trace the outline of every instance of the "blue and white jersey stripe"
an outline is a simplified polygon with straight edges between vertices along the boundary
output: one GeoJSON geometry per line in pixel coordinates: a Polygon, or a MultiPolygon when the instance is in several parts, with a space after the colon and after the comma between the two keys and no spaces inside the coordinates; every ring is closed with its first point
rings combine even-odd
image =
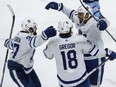
{"type": "Polygon", "coordinates": [[[14,40],[10,39],[7,39],[4,44],[4,46],[8,48],[9,49],[13,49],[13,42],[12,41],[14,40]]]}
{"type": "Polygon", "coordinates": [[[35,48],[36,46],[35,45],[36,37],[38,36],[33,36],[32,38],[31,36],[30,43],[29,44],[31,48],[35,48]]]}
{"type": "Polygon", "coordinates": [[[44,54],[46,58],[51,59],[55,56],[52,54],[52,56],[50,55],[51,56],[47,55],[46,55],[45,51],[48,50],[48,45],[46,45],[46,47],[43,51],[44,54]]]}
{"type": "Polygon", "coordinates": [[[98,54],[99,50],[96,46],[95,44],[92,49],[91,47],[91,50],[89,52],[91,55],[96,56],[98,54]]]}

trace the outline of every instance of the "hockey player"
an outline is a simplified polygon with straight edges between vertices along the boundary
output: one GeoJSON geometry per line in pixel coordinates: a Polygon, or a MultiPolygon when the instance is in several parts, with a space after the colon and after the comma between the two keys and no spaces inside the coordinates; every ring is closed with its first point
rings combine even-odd
{"type": "MultiPolygon", "coordinates": [[[[104,22],[99,22],[95,21],[93,17],[92,17],[86,9],[81,6],[79,7],[77,11],[71,9],[63,5],[63,3],[51,2],[47,4],[45,8],[48,10],[51,8],[52,9],[57,10],[64,13],[71,21],[72,19],[73,24],[74,23],[80,34],[84,35],[86,38],[97,46],[98,46],[99,49],[103,49],[104,47],[103,41],[102,39],[101,32],[99,32],[105,30],[108,26],[109,25],[102,23],[104,22]]],[[[87,53],[86,55],[85,53],[85,60],[87,71],[90,72],[90,71],[101,63],[106,59],[104,58],[99,59],[96,57],[94,57],[87,53]]],[[[90,75],[89,79],[90,77],[90,81],[92,85],[92,87],[100,87],[100,86],[102,82],[103,74],[104,70],[104,66],[102,66],[102,67],[91,75],[90,75]]],[[[89,9],[88,10],[92,13],[92,11],[90,7],[88,6],[85,7],[89,9]]]]}
{"type": "Polygon", "coordinates": [[[23,21],[21,25],[22,29],[13,39],[7,39],[4,44],[4,46],[13,51],[10,54],[8,62],[8,67],[10,74],[10,75],[13,80],[18,86],[19,87],[41,87],[41,83],[33,68],[34,61],[33,58],[35,52],[35,48],[43,44],[47,39],[56,35],[56,30],[52,27],[54,26],[51,26],[44,30],[41,35],[37,35],[36,31],[37,29],[37,23],[31,18],[29,19],[27,19],[23,21]]]}
{"type": "Polygon", "coordinates": [[[65,22],[59,22],[58,26],[59,36],[54,37],[50,39],[46,47],[43,51],[45,55],[46,58],[51,59],[54,57],[55,57],[57,70],[57,76],[60,86],[58,87],[91,87],[90,81],[87,77],[86,79],[87,73],[85,66],[84,57],[84,53],[88,52],[92,55],[100,58],[106,56],[106,54],[112,59],[114,59],[116,56],[116,52],[115,54],[112,50],[109,55],[107,47],[105,52],[105,50],[98,49],[97,45],[92,45],[83,35],[79,35],[73,34],[72,30],[73,26],[71,22],[67,21],[63,21],[65,22]]]}

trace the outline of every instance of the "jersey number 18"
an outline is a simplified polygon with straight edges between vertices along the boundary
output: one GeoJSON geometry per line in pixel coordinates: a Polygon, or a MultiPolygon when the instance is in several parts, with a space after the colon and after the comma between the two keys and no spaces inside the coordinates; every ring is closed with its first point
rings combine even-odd
{"type": "Polygon", "coordinates": [[[67,70],[67,66],[68,67],[72,69],[73,69],[77,68],[78,64],[78,62],[76,58],[76,51],[74,50],[69,50],[68,52],[62,51],[61,52],[62,58],[63,60],[63,64],[64,70],[67,70]]]}

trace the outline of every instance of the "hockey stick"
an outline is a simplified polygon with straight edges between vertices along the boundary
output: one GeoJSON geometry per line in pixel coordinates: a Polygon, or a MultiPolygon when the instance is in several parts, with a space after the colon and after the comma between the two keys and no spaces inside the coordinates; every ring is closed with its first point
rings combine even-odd
{"type": "MultiPolygon", "coordinates": [[[[15,15],[13,10],[11,6],[8,4],[7,6],[9,9],[12,15],[12,24],[10,34],[9,39],[11,39],[13,30],[15,19],[15,15]]],[[[1,80],[0,87],[2,87],[4,77],[5,71],[5,69],[7,61],[9,50],[10,49],[7,49],[5,59],[3,68],[1,80]]]]}
{"type": "MultiPolygon", "coordinates": [[[[92,14],[85,6],[81,0],[80,1],[81,5],[85,8],[94,19],[98,22],[99,21],[95,18],[94,14],[93,16],[92,14]]],[[[105,30],[115,42],[116,42],[116,39],[112,36],[108,30],[105,30]]]]}
{"type": "Polygon", "coordinates": [[[107,58],[106,60],[99,65],[89,72],[86,76],[82,78],[83,79],[79,81],[78,84],[82,83],[84,81],[93,73],[97,70],[109,60],[111,58],[107,58]]]}
{"type": "Polygon", "coordinates": [[[87,77],[91,75],[91,74],[97,70],[109,60],[111,58],[107,58],[104,62],[99,65],[91,71],[88,73],[87,77]]]}

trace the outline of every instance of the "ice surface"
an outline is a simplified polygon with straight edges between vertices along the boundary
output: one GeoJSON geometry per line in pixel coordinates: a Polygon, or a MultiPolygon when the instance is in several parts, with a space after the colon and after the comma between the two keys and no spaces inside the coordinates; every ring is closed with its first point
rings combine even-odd
{"type": "MultiPolygon", "coordinates": [[[[11,26],[12,18],[11,14],[6,5],[9,4],[12,6],[16,15],[16,19],[14,28],[12,37],[13,36],[20,30],[21,30],[20,25],[22,20],[28,18],[32,18],[36,20],[38,24],[38,31],[37,29],[38,34],[40,34],[42,30],[51,25],[54,25],[57,29],[57,25],[58,21],[63,20],[68,18],[63,14],[57,11],[50,10],[50,11],[45,10],[44,8],[47,3],[53,0],[1,0],[0,3],[0,79],[1,81],[2,70],[5,57],[6,53],[6,49],[3,45],[4,40],[9,37],[10,28],[11,26]]],[[[42,83],[43,87],[58,87],[58,82],[56,76],[56,66],[54,58],[52,61],[44,58],[42,50],[44,49],[47,42],[40,47],[38,47],[34,57],[35,58],[35,62],[34,67],[42,83]]],[[[115,20],[116,14],[116,7],[115,9],[116,4],[116,0],[100,0],[101,10],[103,14],[110,22],[111,23],[108,29],[108,30],[116,39],[116,23],[115,25],[116,18],[115,20]]],[[[112,61],[108,61],[105,66],[105,72],[103,80],[102,87],[116,87],[116,64],[116,60],[112,61]]],[[[114,42],[108,34],[104,31],[103,34],[103,38],[105,46],[115,51],[116,51],[116,42],[114,42]]],[[[55,1],[64,3],[64,5],[76,10],[80,4],[79,0],[54,0],[55,1]]],[[[7,67],[6,69],[5,76],[3,84],[3,87],[17,87],[17,85],[11,80],[7,67]]]]}

